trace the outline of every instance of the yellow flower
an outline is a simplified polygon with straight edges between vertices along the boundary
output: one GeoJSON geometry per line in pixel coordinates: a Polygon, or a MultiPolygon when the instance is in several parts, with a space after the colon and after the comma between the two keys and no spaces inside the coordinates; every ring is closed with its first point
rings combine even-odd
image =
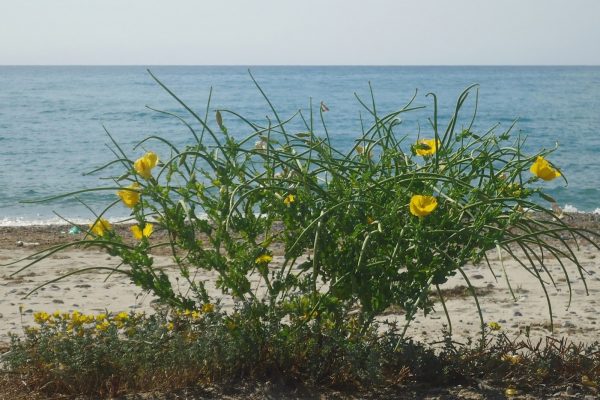
{"type": "Polygon", "coordinates": [[[531,173],[544,180],[549,181],[561,176],[561,173],[556,169],[550,165],[550,163],[541,156],[538,156],[536,160],[530,168],[531,173]]]}
{"type": "Polygon", "coordinates": [[[128,320],[129,319],[129,315],[128,313],[123,311],[123,312],[118,313],[113,319],[118,322],[124,322],[128,320]]]}
{"type": "Polygon", "coordinates": [[[84,323],[91,323],[95,321],[95,316],[91,314],[90,314],[82,316],[82,319],[84,323]]]}
{"type": "Polygon", "coordinates": [[[132,208],[139,203],[140,199],[140,194],[138,190],[140,186],[138,183],[134,183],[127,187],[128,190],[121,190],[117,191],[117,194],[121,199],[126,207],[132,208]]]}
{"type": "Polygon", "coordinates": [[[168,331],[173,331],[174,329],[174,323],[172,322],[170,322],[165,325],[167,326],[165,326],[168,331]]]}
{"type": "Polygon", "coordinates": [[[102,322],[106,320],[107,319],[107,315],[103,313],[96,315],[95,320],[98,322],[102,322]]]}
{"type": "Polygon", "coordinates": [[[437,150],[440,145],[440,141],[435,139],[419,139],[415,147],[416,154],[420,156],[426,156],[433,155],[437,150]]]}
{"type": "Polygon", "coordinates": [[[145,223],[145,228],[144,226],[143,230],[137,225],[133,226],[130,228],[133,235],[137,240],[141,240],[144,237],[149,237],[153,232],[153,224],[149,223],[145,223]]]}
{"type": "Polygon", "coordinates": [[[152,175],[151,174],[151,170],[157,165],[158,159],[157,155],[153,152],[148,152],[143,156],[134,162],[134,167],[135,171],[142,177],[145,179],[149,179],[152,175]]]}
{"type": "Polygon", "coordinates": [[[289,194],[284,198],[283,202],[285,205],[289,207],[291,204],[295,202],[296,196],[292,194],[289,194]]]}
{"type": "Polygon", "coordinates": [[[263,254],[255,259],[255,263],[258,264],[267,264],[271,262],[273,258],[271,255],[267,254],[263,254]]]}
{"type": "Polygon", "coordinates": [[[110,326],[110,324],[106,319],[104,320],[98,324],[95,327],[97,331],[107,331],[110,326]]]}
{"type": "Polygon", "coordinates": [[[488,326],[491,330],[497,331],[501,329],[501,325],[499,323],[495,322],[490,322],[489,321],[488,326]]]}
{"type": "Polygon", "coordinates": [[[205,313],[212,313],[214,310],[214,305],[210,303],[207,303],[202,306],[202,312],[205,313]]]}
{"type": "Polygon", "coordinates": [[[44,312],[37,312],[33,314],[34,317],[34,321],[39,324],[43,324],[47,322],[50,318],[50,316],[48,313],[44,312]]]}
{"type": "Polygon", "coordinates": [[[72,315],[71,316],[71,324],[74,326],[79,326],[85,323],[87,319],[86,316],[85,316],[78,311],[73,311],[72,315]]]}
{"type": "Polygon", "coordinates": [[[520,363],[522,359],[520,355],[516,355],[504,354],[501,359],[504,361],[512,364],[515,365],[520,363]]]}
{"type": "Polygon", "coordinates": [[[432,196],[422,195],[413,195],[410,201],[410,212],[414,215],[420,217],[424,217],[430,214],[436,209],[438,204],[436,198],[432,196]]]}
{"type": "Polygon", "coordinates": [[[598,383],[588,377],[587,375],[583,375],[581,378],[581,382],[583,386],[591,387],[592,388],[596,388],[598,387],[598,383]]]}
{"type": "Polygon", "coordinates": [[[109,231],[112,229],[112,225],[109,222],[109,221],[103,218],[100,218],[92,224],[90,224],[90,228],[92,232],[93,233],[98,236],[103,236],[109,231]]]}

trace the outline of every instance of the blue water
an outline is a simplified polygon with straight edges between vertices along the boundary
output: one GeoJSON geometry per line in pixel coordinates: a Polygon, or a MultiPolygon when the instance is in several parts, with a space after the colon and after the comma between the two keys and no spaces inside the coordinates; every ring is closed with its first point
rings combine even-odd
{"type": "MultiPolygon", "coordinates": [[[[311,96],[316,107],[323,100],[330,110],[326,115],[330,135],[337,146],[347,147],[360,132],[359,105],[353,94],[369,99],[369,82],[373,85],[379,113],[394,111],[406,103],[418,88],[415,104],[429,106],[425,111],[406,114],[397,134],[414,137],[420,125],[422,137],[431,132],[426,118],[432,114],[430,92],[436,92],[441,107],[440,120],[445,124],[460,92],[470,84],[480,83],[479,109],[475,130],[482,132],[499,123],[498,133],[508,128],[515,118],[520,118],[514,130],[528,136],[529,149],[553,148],[557,141],[560,148],[551,158],[565,173],[570,182],[567,188],[560,179],[543,184],[562,206],[569,205],[581,211],[591,212],[600,208],[600,67],[252,67],[252,72],[282,116],[290,116],[299,109],[307,111],[311,96]]],[[[113,155],[105,145],[109,140],[101,125],[106,127],[132,158],[137,158],[144,150],[133,151],[134,144],[151,133],[165,136],[179,145],[192,142],[188,130],[176,120],[146,109],[145,105],[186,115],[173,99],[150,78],[144,67],[17,67],[0,67],[0,224],[48,223],[57,219],[53,211],[72,219],[88,219],[91,215],[76,199],[61,199],[48,204],[23,204],[19,202],[111,183],[99,179],[103,175],[86,176],[82,174],[113,159],[113,155]]],[[[245,67],[152,67],[152,71],[188,104],[203,115],[210,87],[214,88],[211,109],[229,108],[260,122],[272,113],[251,80],[245,67]]],[[[113,193],[81,196],[87,205],[99,210],[116,198],[113,193]]],[[[243,137],[249,131],[229,118],[225,121],[232,133],[243,137]]],[[[111,215],[115,218],[125,216],[128,210],[115,208],[111,215]]],[[[474,103],[470,100],[466,105],[469,110],[474,103]]]]}

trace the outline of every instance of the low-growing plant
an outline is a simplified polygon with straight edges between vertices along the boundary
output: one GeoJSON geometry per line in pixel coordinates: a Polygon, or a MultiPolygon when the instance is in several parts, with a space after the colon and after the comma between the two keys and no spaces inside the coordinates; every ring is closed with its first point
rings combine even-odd
{"type": "MultiPolygon", "coordinates": [[[[175,308],[197,310],[213,302],[199,273],[216,271],[216,286],[238,303],[249,303],[258,321],[276,322],[281,329],[296,329],[312,320],[339,326],[354,320],[360,333],[368,332],[375,318],[391,306],[401,306],[410,322],[418,310],[431,311],[433,302],[428,293],[458,273],[463,277],[479,308],[476,293],[463,268],[469,262],[487,261],[488,250],[504,251],[539,281],[551,307],[541,270],[554,283],[554,279],[544,262],[548,255],[573,263],[583,279],[585,272],[574,251],[579,239],[598,247],[593,232],[568,226],[538,201],[552,201],[539,184],[542,180],[565,179],[560,169],[549,162],[551,149],[530,156],[523,150],[524,138],[512,133],[512,126],[498,135],[494,129],[481,133],[473,129],[476,112],[459,127],[465,101],[476,89],[470,86],[459,97],[451,117],[444,127],[439,119],[437,97],[430,93],[434,108],[427,131],[405,132],[400,119],[423,107],[414,105],[416,95],[400,110],[380,116],[373,98],[370,104],[356,97],[373,122],[367,129],[361,118],[361,130],[350,148],[338,148],[328,134],[323,107],[283,119],[259,87],[274,116],[261,123],[228,110],[217,110],[210,119],[210,100],[202,117],[150,73],[153,78],[181,105],[191,119],[166,111],[154,110],[177,120],[190,132],[190,143],[180,149],[165,137],[150,136],[135,147],[163,148],[133,158],[113,140],[115,160],[101,169],[120,164],[122,170],[112,178],[116,185],[91,190],[114,191],[119,197],[96,217],[83,241],[62,245],[39,254],[39,258],[25,265],[19,272],[49,255],[73,245],[97,246],[120,258],[124,267],[108,270],[128,276],[134,284],[152,292],[164,303],[175,308]],[[178,291],[164,272],[155,268],[150,252],[161,245],[169,248],[187,288],[178,291]],[[114,206],[131,208],[133,245],[115,232],[105,218],[114,206]],[[167,232],[167,241],[158,243],[150,235],[159,228],[167,232]],[[289,125],[294,118],[303,124],[301,131],[291,131],[289,125]],[[275,262],[275,244],[283,246],[282,256],[275,262]],[[235,133],[226,128],[234,118],[238,121],[235,133]],[[257,285],[251,284],[251,276],[260,277],[257,285]]],[[[570,287],[571,280],[564,263],[560,262],[570,287]]]]}
{"type": "Polygon", "coordinates": [[[446,339],[436,347],[404,339],[397,347],[398,334],[391,330],[377,334],[377,324],[360,336],[358,324],[335,325],[326,320],[312,320],[296,329],[280,326],[274,321],[259,324],[249,303],[227,314],[215,309],[202,312],[190,310],[174,312],[164,308],[152,315],[136,313],[104,313],[89,315],[77,312],[49,314],[41,311],[35,314],[35,325],[27,328],[25,337],[14,335],[8,352],[2,355],[3,368],[26,385],[28,392],[51,396],[76,396],[83,395],[107,397],[143,391],[171,392],[183,388],[195,389],[210,386],[221,390],[238,385],[242,387],[240,398],[265,382],[278,386],[284,398],[300,389],[314,388],[319,394],[335,389],[354,394],[364,393],[375,398],[406,393],[406,389],[416,386],[424,389],[448,385],[476,386],[486,381],[487,389],[493,393],[519,394],[532,393],[540,397],[550,395],[566,385],[577,385],[582,392],[597,393],[600,377],[600,343],[585,345],[551,338],[534,343],[527,337],[510,338],[499,328],[486,328],[482,340],[456,343],[446,331],[446,339]]]}

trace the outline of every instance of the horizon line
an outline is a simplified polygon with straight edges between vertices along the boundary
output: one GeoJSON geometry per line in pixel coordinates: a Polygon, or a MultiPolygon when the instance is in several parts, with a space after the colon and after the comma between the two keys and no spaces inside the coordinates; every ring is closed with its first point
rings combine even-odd
{"type": "Polygon", "coordinates": [[[600,64],[0,64],[0,67],[600,67],[600,64]]]}

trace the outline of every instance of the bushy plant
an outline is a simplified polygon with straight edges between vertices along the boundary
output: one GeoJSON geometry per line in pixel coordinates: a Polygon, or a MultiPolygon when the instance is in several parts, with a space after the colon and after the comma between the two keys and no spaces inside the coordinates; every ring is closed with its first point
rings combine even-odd
{"type": "Polygon", "coordinates": [[[415,139],[401,132],[400,118],[419,108],[412,100],[393,114],[378,115],[374,99],[371,106],[358,99],[374,121],[369,128],[363,128],[349,150],[334,147],[323,119],[324,107],[318,109],[323,128],[320,133],[312,109],[308,118],[301,112],[284,121],[265,95],[274,117],[261,124],[229,110],[219,110],[209,119],[210,103],[203,118],[151,75],[188,113],[191,121],[170,112],[158,111],[179,120],[190,132],[191,143],[180,149],[164,137],[151,136],[137,146],[162,146],[163,152],[148,151],[135,160],[113,140],[116,160],[109,165],[120,164],[123,171],[113,178],[118,186],[94,189],[115,191],[120,199],[98,215],[83,244],[105,248],[129,267],[118,269],[136,284],[158,296],[161,301],[176,308],[198,310],[211,302],[203,280],[196,279],[198,271],[217,271],[217,287],[238,302],[251,303],[257,319],[295,325],[330,319],[337,325],[353,317],[363,333],[368,330],[375,317],[394,304],[404,309],[410,321],[418,310],[431,311],[430,289],[438,287],[459,272],[477,297],[462,267],[471,262],[487,261],[486,251],[502,248],[532,274],[546,291],[539,268],[545,269],[543,254],[564,258],[575,264],[583,277],[583,269],[572,249],[580,238],[597,246],[591,232],[570,227],[539,203],[552,199],[544,193],[539,181],[564,177],[558,168],[548,161],[551,150],[528,156],[523,150],[523,138],[511,134],[511,128],[500,134],[473,131],[474,116],[466,126],[458,126],[465,100],[475,89],[470,87],[459,96],[454,112],[444,128],[438,119],[437,99],[433,94],[433,112],[428,130],[415,139]],[[168,247],[190,292],[175,291],[167,274],[154,268],[150,251],[159,245],[168,247]],[[133,246],[117,234],[104,217],[110,214],[110,207],[130,207],[133,221],[132,234],[138,241],[133,246]],[[228,131],[228,119],[238,119],[251,134],[243,136],[228,131]],[[156,226],[167,231],[167,242],[155,243],[151,235],[156,226]],[[291,118],[299,118],[306,128],[299,132],[288,130],[291,118]],[[283,245],[282,261],[274,263],[273,244],[283,245]],[[251,284],[250,275],[259,275],[261,292],[251,284]],[[567,242],[565,234],[576,241],[567,242]]]}

